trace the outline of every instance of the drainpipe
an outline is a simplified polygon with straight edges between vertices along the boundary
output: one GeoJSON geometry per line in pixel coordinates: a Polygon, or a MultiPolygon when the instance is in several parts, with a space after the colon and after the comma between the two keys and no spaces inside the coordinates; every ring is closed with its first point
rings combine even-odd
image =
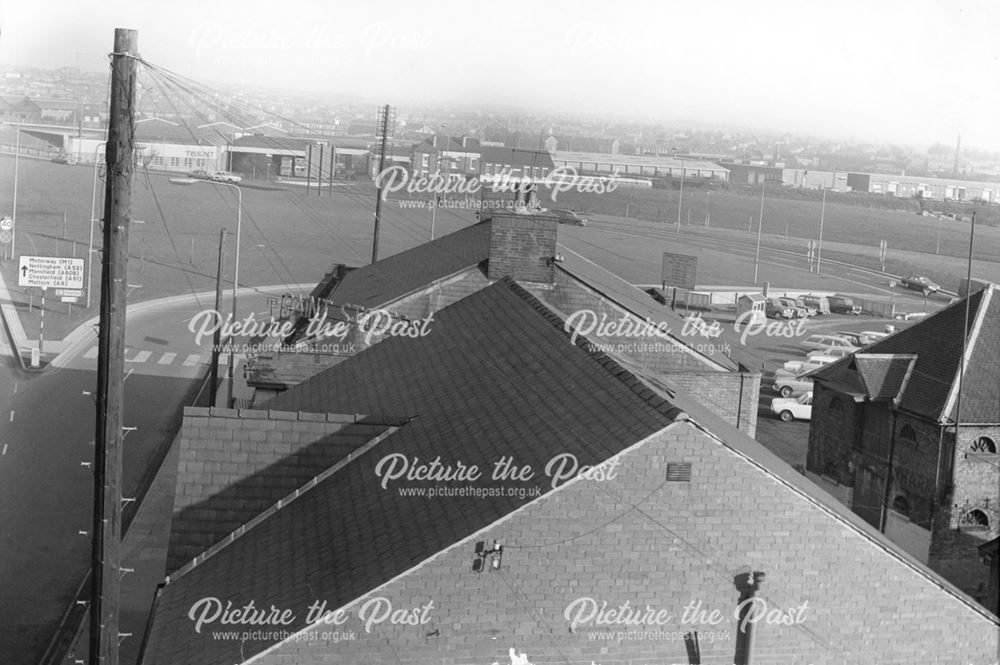
{"type": "MultiPolygon", "coordinates": [[[[754,648],[756,628],[756,622],[751,622],[747,625],[746,636],[746,652],[745,665],[753,665],[754,659],[754,648]]],[[[766,576],[765,572],[757,571],[752,572],[752,583],[749,595],[750,599],[756,598],[758,591],[766,576]]],[[[756,607],[753,603],[749,607],[756,607]]]]}
{"type": "Polygon", "coordinates": [[[892,429],[888,458],[887,472],[882,503],[881,510],[879,532],[885,533],[890,498],[893,478],[893,471],[894,453],[898,413],[894,410],[893,414],[892,429]]]}

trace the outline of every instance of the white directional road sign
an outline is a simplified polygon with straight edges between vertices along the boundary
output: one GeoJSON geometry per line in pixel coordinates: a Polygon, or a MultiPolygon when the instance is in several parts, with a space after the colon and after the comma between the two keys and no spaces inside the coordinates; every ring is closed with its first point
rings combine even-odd
{"type": "Polygon", "coordinates": [[[83,296],[83,291],[74,289],[55,289],[55,295],[61,297],[73,297],[77,298],[83,296]]]}
{"type": "Polygon", "coordinates": [[[73,289],[83,289],[84,259],[78,259],[58,257],[19,256],[18,281],[19,286],[47,288],[51,287],[73,289]]]}

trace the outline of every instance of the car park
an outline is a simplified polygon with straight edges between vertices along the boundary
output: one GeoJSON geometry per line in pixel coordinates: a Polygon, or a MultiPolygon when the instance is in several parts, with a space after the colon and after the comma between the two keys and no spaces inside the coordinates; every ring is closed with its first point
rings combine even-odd
{"type": "Polygon", "coordinates": [[[773,389],[783,397],[790,397],[812,391],[813,387],[813,382],[812,378],[782,369],[778,369],[775,374],[773,389]]]}
{"type": "Polygon", "coordinates": [[[800,346],[804,347],[807,351],[820,350],[825,350],[833,348],[855,348],[851,341],[840,335],[822,334],[814,334],[799,342],[800,346]]]}
{"type": "Polygon", "coordinates": [[[920,291],[925,295],[936,292],[940,290],[940,286],[924,276],[911,275],[901,279],[900,284],[908,289],[920,291]]]}
{"type": "Polygon", "coordinates": [[[582,226],[586,226],[588,221],[576,212],[568,209],[556,208],[558,209],[551,209],[549,213],[559,218],[559,223],[561,223],[582,226]]]}
{"type": "Polygon", "coordinates": [[[854,303],[850,297],[836,295],[827,297],[829,308],[831,313],[854,315],[861,314],[862,310],[861,306],[854,303]]]}
{"type": "Polygon", "coordinates": [[[779,318],[790,319],[795,317],[794,310],[786,305],[782,304],[778,298],[768,298],[765,305],[765,314],[767,318],[779,318]]]}
{"type": "Polygon", "coordinates": [[[812,402],[813,393],[810,391],[804,393],[796,398],[776,398],[772,400],[771,407],[771,412],[785,422],[790,422],[795,419],[804,420],[811,420],[812,402]]]}

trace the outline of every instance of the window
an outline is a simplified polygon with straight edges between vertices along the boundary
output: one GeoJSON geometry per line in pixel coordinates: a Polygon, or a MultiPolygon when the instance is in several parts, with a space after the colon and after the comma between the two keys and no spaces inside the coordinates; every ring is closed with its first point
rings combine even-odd
{"type": "Polygon", "coordinates": [[[909,517],[910,511],[910,506],[908,501],[903,495],[899,495],[893,500],[892,507],[893,510],[901,515],[909,517]]]}
{"type": "Polygon", "coordinates": [[[829,403],[829,408],[832,413],[843,413],[844,409],[843,400],[838,396],[833,396],[829,403]]]}
{"type": "Polygon", "coordinates": [[[989,521],[987,516],[982,510],[974,509],[963,514],[959,522],[959,528],[965,530],[989,530],[989,521]]]}
{"type": "Polygon", "coordinates": [[[178,167],[179,165],[179,158],[177,157],[171,157],[170,167],[178,167]]]}
{"type": "Polygon", "coordinates": [[[905,441],[916,444],[916,433],[913,427],[908,424],[904,424],[900,431],[900,438],[905,441]]]}
{"type": "Polygon", "coordinates": [[[421,166],[424,170],[429,168],[429,154],[424,154],[422,155],[421,156],[421,166]]]}
{"type": "Polygon", "coordinates": [[[184,166],[187,167],[191,167],[192,165],[192,159],[190,158],[185,158],[184,161],[184,166]]]}
{"type": "Polygon", "coordinates": [[[970,448],[971,452],[975,453],[996,454],[997,451],[995,442],[991,438],[984,436],[980,436],[971,444],[970,448]]]}

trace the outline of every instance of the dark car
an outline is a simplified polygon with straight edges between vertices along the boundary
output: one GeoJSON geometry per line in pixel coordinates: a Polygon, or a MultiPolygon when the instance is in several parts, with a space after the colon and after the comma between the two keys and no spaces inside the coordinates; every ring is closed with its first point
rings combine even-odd
{"type": "Polygon", "coordinates": [[[549,213],[559,218],[559,222],[562,223],[583,226],[587,226],[587,220],[574,211],[567,209],[551,209],[549,213]]]}
{"type": "Polygon", "coordinates": [[[829,306],[830,312],[840,314],[856,315],[861,313],[862,309],[860,305],[854,303],[851,298],[844,296],[828,296],[827,299],[829,306]]]}
{"type": "Polygon", "coordinates": [[[901,280],[901,284],[906,288],[913,290],[920,291],[925,295],[936,292],[940,290],[940,286],[924,276],[911,275],[906,277],[901,280]]]}

